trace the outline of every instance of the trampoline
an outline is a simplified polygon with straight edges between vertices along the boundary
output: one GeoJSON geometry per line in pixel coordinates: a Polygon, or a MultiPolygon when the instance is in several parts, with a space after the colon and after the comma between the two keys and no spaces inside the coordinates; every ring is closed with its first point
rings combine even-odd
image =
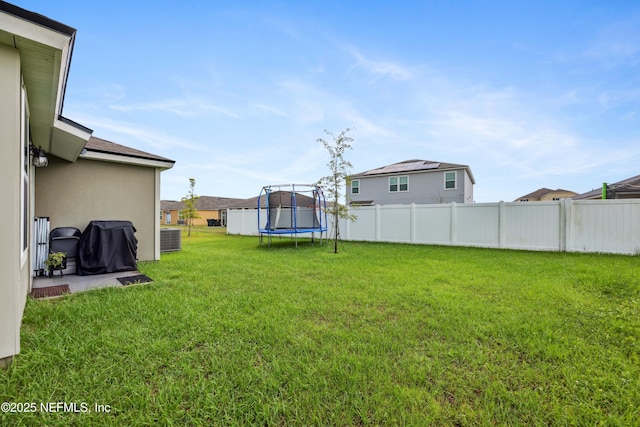
{"type": "Polygon", "coordinates": [[[314,184],[287,184],[285,185],[269,185],[263,187],[258,198],[258,229],[261,244],[263,240],[263,236],[267,235],[269,247],[272,235],[290,235],[295,238],[296,248],[298,234],[311,233],[312,243],[316,233],[320,233],[320,244],[322,244],[322,232],[326,235],[327,229],[326,201],[321,187],[314,184]]]}

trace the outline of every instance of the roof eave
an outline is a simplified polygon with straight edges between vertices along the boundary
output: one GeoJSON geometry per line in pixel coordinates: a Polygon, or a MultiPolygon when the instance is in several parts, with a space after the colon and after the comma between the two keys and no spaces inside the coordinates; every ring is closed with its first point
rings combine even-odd
{"type": "Polygon", "coordinates": [[[92,149],[88,149],[80,154],[79,158],[90,160],[94,160],[110,162],[140,166],[158,168],[164,171],[170,169],[174,166],[175,161],[169,160],[163,160],[134,156],[110,153],[92,149]]]}
{"type": "Polygon", "coordinates": [[[13,36],[14,47],[20,51],[22,71],[29,102],[31,114],[30,119],[34,144],[41,147],[47,152],[69,161],[75,161],[91,135],[91,130],[62,117],[62,111],[76,30],[73,28],[38,14],[4,2],[0,2],[0,28],[13,36]]]}

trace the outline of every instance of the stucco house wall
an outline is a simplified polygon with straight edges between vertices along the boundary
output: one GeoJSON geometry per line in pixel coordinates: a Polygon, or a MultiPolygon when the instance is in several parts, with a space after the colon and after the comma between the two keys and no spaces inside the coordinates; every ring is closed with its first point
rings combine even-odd
{"type": "Polygon", "coordinates": [[[164,225],[169,225],[176,224],[178,223],[179,215],[179,210],[174,210],[169,209],[165,210],[162,210],[161,224],[164,225]]]}
{"type": "Polygon", "coordinates": [[[8,208],[0,209],[0,271],[2,275],[0,279],[0,338],[0,360],[18,353],[20,349],[19,329],[30,282],[29,251],[23,251],[21,237],[22,230],[21,223],[22,192],[21,187],[23,164],[20,160],[22,155],[21,136],[21,87],[20,56],[18,50],[0,45],[0,175],[0,193],[8,208]]]}
{"type": "Polygon", "coordinates": [[[181,208],[183,210],[182,202],[170,200],[160,200],[160,208],[162,213],[161,218],[161,225],[167,225],[178,224],[179,217],[181,208]]]}
{"type": "Polygon", "coordinates": [[[545,195],[540,198],[540,201],[550,201],[557,200],[565,198],[571,198],[578,194],[574,193],[576,192],[564,190],[562,191],[557,191],[545,195]]]}
{"type": "Polygon", "coordinates": [[[218,210],[213,211],[205,210],[198,210],[197,212],[200,217],[193,220],[193,225],[198,226],[208,226],[207,219],[213,219],[220,220],[220,211],[218,210]]]}
{"type": "Polygon", "coordinates": [[[83,159],[78,159],[74,164],[52,157],[48,167],[36,170],[36,216],[50,217],[51,228],[71,226],[83,230],[91,220],[130,220],[137,230],[135,234],[138,241],[138,259],[142,261],[158,259],[156,252],[156,224],[160,215],[156,208],[156,188],[159,184],[156,180],[156,172],[155,168],[83,159]]]}

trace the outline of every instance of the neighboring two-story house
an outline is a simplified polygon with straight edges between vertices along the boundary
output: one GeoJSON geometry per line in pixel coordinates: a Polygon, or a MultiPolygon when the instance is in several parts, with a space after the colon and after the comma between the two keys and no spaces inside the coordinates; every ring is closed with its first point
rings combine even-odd
{"type": "Polygon", "coordinates": [[[514,202],[529,202],[550,201],[559,200],[565,198],[572,198],[578,194],[570,190],[558,189],[554,190],[547,188],[542,188],[530,193],[529,193],[514,200],[514,202]]]}
{"type": "Polygon", "coordinates": [[[473,203],[473,187],[475,180],[469,166],[458,164],[421,160],[407,160],[401,162],[362,172],[350,176],[347,188],[347,199],[349,204],[356,205],[422,204],[463,203],[473,203]]]}

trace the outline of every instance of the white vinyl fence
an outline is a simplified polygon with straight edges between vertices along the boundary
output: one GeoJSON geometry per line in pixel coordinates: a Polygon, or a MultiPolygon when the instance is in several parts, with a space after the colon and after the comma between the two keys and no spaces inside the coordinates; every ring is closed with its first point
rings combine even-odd
{"type": "MultiPolygon", "coordinates": [[[[558,201],[542,202],[533,202],[420,205],[386,205],[354,208],[351,212],[358,216],[355,222],[341,221],[340,226],[342,240],[398,242],[406,243],[488,247],[513,249],[632,254],[640,254],[640,199],[614,200],[579,200],[563,199],[558,201]]],[[[227,233],[258,236],[257,209],[244,209],[228,211],[227,233]]],[[[260,215],[266,222],[266,214],[260,215]]],[[[330,220],[329,229],[333,228],[330,220]]]]}

